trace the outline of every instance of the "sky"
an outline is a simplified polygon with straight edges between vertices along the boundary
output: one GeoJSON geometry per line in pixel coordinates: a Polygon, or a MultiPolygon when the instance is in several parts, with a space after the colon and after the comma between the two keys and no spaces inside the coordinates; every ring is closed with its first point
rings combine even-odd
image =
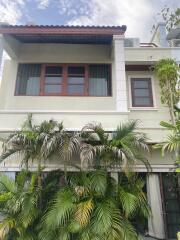
{"type": "Polygon", "coordinates": [[[139,37],[142,42],[149,42],[151,35],[152,26],[161,20],[158,14],[163,7],[167,6],[173,9],[180,7],[180,0],[105,0],[0,0],[0,22],[7,22],[11,24],[25,24],[28,22],[32,22],[38,25],[40,24],[45,25],[116,25],[127,25],[126,37],[139,37]]]}

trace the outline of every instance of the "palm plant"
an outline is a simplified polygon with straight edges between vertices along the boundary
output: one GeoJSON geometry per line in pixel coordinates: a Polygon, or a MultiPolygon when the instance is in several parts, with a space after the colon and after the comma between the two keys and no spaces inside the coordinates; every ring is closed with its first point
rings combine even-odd
{"type": "Polygon", "coordinates": [[[161,148],[163,157],[166,151],[174,154],[175,158],[176,171],[179,172],[180,172],[180,111],[176,106],[175,111],[176,115],[176,119],[174,124],[163,121],[161,121],[160,125],[165,128],[169,131],[171,132],[168,136],[166,141],[163,142],[155,145],[155,148],[161,148]]]}
{"type": "Polygon", "coordinates": [[[56,195],[43,218],[41,230],[39,237],[40,240],[49,240],[53,239],[70,240],[70,239],[77,240],[100,240],[139,239],[139,236],[131,222],[131,221],[137,214],[141,214],[146,217],[149,217],[150,210],[145,196],[142,190],[143,186],[143,182],[138,179],[132,181],[130,177],[127,179],[126,184],[119,185],[107,172],[100,170],[89,172],[84,172],[69,174],[67,184],[58,191],[56,195]]]}
{"type": "Polygon", "coordinates": [[[79,142],[76,134],[66,132],[63,127],[62,123],[59,123],[53,120],[44,121],[39,125],[33,125],[32,120],[32,115],[29,115],[21,130],[10,135],[7,140],[4,141],[4,149],[3,153],[0,158],[1,162],[10,156],[15,154],[19,154],[22,158],[22,164],[26,164],[25,165],[27,169],[30,161],[34,162],[34,161],[38,162],[38,170],[41,171],[42,165],[42,161],[45,163],[46,160],[51,158],[54,154],[66,166],[67,161],[71,159],[74,153],[78,152],[79,146],[79,142]]]}
{"type": "Polygon", "coordinates": [[[128,121],[130,122],[120,124],[114,133],[110,135],[111,134],[106,133],[102,126],[97,124],[89,124],[85,126],[82,130],[82,135],[81,133],[83,143],[81,146],[81,157],[82,165],[85,163],[92,166],[96,168],[102,167],[113,166],[115,165],[121,167],[123,171],[129,172],[136,163],[141,162],[146,165],[147,168],[150,169],[150,165],[144,155],[144,153],[149,151],[147,143],[147,138],[145,134],[136,131],[138,125],[138,121],[128,121]]]}
{"type": "Polygon", "coordinates": [[[16,182],[12,179],[5,175],[1,174],[0,179],[0,213],[2,217],[2,220],[0,224],[1,239],[8,239],[12,236],[14,240],[21,240],[25,239],[30,240],[36,239],[35,233],[32,231],[34,223],[38,217],[40,213],[38,206],[38,201],[40,190],[36,185],[37,179],[37,174],[34,173],[30,176],[26,171],[22,171],[17,177],[16,182]]]}

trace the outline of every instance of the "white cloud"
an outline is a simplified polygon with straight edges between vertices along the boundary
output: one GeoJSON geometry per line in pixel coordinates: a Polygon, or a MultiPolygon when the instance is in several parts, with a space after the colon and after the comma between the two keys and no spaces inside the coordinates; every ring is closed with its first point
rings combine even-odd
{"type": "MultiPolygon", "coordinates": [[[[140,37],[141,41],[148,41],[150,40],[152,25],[153,27],[155,17],[160,10],[166,5],[174,8],[178,7],[178,0],[173,0],[169,3],[168,0],[162,0],[158,1],[154,0],[121,0],[88,0],[88,13],[78,14],[72,17],[68,23],[68,24],[81,25],[127,25],[126,36],[131,37],[140,37]]],[[[62,0],[64,1],[68,1],[69,4],[72,3],[76,4],[74,0],[62,0]]],[[[66,5],[66,13],[68,10],[68,5],[66,5]]],[[[86,0],[82,1],[86,4],[86,0]]]]}
{"type": "Polygon", "coordinates": [[[36,6],[40,9],[44,9],[48,8],[49,4],[50,4],[50,0],[36,0],[36,1],[38,5],[36,6]]]}
{"type": "Polygon", "coordinates": [[[68,24],[96,25],[127,25],[127,31],[126,36],[137,37],[144,37],[144,28],[147,22],[152,15],[153,10],[152,6],[149,1],[145,0],[140,0],[136,1],[132,0],[128,0],[124,1],[116,0],[110,1],[112,0],[91,0],[91,14],[87,15],[82,15],[79,17],[77,16],[68,22],[68,24]]]}
{"type": "Polygon", "coordinates": [[[22,8],[24,6],[25,2],[24,0],[0,0],[0,21],[3,22],[7,22],[11,24],[15,24],[18,23],[22,15],[21,7],[22,8]]]}
{"type": "Polygon", "coordinates": [[[92,4],[91,0],[59,0],[58,3],[59,12],[61,15],[65,15],[71,17],[79,17],[83,15],[89,16],[91,9],[91,4],[92,4]]]}

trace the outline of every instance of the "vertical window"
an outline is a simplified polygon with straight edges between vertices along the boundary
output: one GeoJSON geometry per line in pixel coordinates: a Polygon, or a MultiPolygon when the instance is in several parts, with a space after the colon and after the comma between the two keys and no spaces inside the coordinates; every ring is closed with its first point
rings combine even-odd
{"type": "Polygon", "coordinates": [[[132,107],[153,107],[153,100],[152,91],[151,78],[131,78],[131,85],[132,103],[132,107]]]}
{"type": "Polygon", "coordinates": [[[90,65],[89,68],[89,95],[92,96],[106,96],[110,95],[110,67],[109,65],[105,65],[99,64],[101,65],[90,65]]]}
{"type": "Polygon", "coordinates": [[[40,93],[40,80],[41,64],[20,64],[19,66],[17,78],[16,93],[18,95],[39,95],[40,93]]]}
{"type": "Polygon", "coordinates": [[[47,66],[45,67],[44,84],[44,94],[46,95],[61,94],[62,92],[63,86],[62,88],[63,82],[62,71],[62,67],[60,66],[47,66]]]}
{"type": "Polygon", "coordinates": [[[68,71],[67,88],[67,95],[85,95],[85,67],[77,66],[68,66],[68,71]]]}

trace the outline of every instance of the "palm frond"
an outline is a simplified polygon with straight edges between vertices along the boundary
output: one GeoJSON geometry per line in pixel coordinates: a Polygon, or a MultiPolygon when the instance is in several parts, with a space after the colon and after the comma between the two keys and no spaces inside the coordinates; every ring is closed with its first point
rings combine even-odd
{"type": "Polygon", "coordinates": [[[46,227],[50,229],[54,229],[58,227],[63,226],[68,222],[74,210],[74,200],[75,196],[71,190],[67,188],[60,190],[57,194],[57,195],[50,208],[46,214],[43,219],[43,221],[46,227]]]}
{"type": "Polygon", "coordinates": [[[82,227],[83,225],[83,227],[87,225],[90,220],[90,215],[93,209],[93,203],[92,199],[88,199],[88,200],[81,202],[78,204],[77,204],[75,213],[74,217],[75,215],[75,219],[82,227]]]}

